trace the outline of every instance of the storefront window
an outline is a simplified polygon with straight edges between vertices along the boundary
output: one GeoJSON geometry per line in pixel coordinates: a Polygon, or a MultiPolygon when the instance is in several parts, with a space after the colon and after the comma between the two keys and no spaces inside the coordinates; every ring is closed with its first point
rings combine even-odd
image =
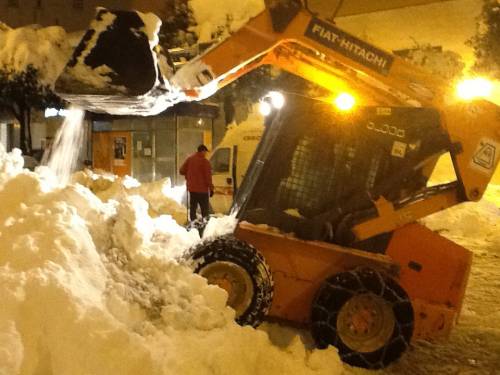
{"type": "MultiPolygon", "coordinates": [[[[173,184],[181,184],[185,181],[183,176],[178,175],[178,169],[187,157],[196,151],[197,147],[201,144],[205,144],[208,148],[212,148],[212,128],[213,122],[212,118],[202,117],[169,115],[171,116],[131,117],[96,118],[92,121],[94,134],[113,132],[127,133],[131,136],[129,149],[125,149],[122,142],[118,139],[113,142],[114,161],[119,164],[121,155],[126,151],[127,155],[131,156],[131,175],[141,182],[148,182],[170,177],[173,184]]],[[[93,146],[96,152],[108,153],[106,146],[95,142],[93,146]]]]}

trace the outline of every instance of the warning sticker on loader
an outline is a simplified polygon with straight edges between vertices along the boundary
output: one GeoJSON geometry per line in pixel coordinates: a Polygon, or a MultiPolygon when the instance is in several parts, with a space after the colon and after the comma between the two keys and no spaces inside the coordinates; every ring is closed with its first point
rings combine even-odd
{"type": "Polygon", "coordinates": [[[485,138],[481,139],[477,148],[476,149],[471,162],[471,167],[489,175],[493,174],[496,165],[499,157],[500,151],[500,144],[490,139],[485,138]]]}
{"type": "Polygon", "coordinates": [[[395,157],[404,158],[406,153],[407,145],[406,143],[395,141],[392,148],[391,155],[395,157]]]}

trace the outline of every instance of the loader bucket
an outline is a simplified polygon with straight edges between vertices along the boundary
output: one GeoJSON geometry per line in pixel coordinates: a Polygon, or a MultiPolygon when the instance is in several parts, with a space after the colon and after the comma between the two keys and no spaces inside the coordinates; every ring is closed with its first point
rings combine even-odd
{"type": "Polygon", "coordinates": [[[140,114],[145,115],[158,113],[168,107],[170,103],[164,98],[169,91],[168,82],[165,82],[158,65],[159,57],[155,49],[160,21],[156,16],[132,11],[112,11],[98,7],[95,18],[81,40],[55,85],[56,92],[64,99],[91,111],[115,114],[140,114]]]}

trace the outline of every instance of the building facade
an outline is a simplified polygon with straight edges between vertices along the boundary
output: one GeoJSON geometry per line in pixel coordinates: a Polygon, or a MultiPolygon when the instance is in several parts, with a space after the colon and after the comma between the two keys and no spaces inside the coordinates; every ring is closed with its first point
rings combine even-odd
{"type": "Polygon", "coordinates": [[[198,145],[205,144],[210,150],[219,142],[225,131],[224,123],[219,115],[219,106],[214,104],[185,103],[175,106],[156,116],[145,117],[137,116],[114,116],[102,114],[89,114],[92,134],[92,168],[108,171],[120,176],[129,175],[142,182],[149,182],[169,177],[173,183],[182,183],[183,179],[178,173],[180,166],[187,157],[195,151],[198,145]]]}

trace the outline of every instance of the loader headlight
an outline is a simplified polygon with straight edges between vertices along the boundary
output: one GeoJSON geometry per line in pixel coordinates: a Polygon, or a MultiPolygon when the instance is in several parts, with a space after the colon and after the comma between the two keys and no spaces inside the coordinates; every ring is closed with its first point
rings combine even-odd
{"type": "Polygon", "coordinates": [[[339,95],[334,98],[333,103],[340,111],[348,111],[352,110],[356,103],[356,99],[351,94],[347,93],[340,93],[339,95]]]}
{"type": "Polygon", "coordinates": [[[259,104],[259,112],[264,116],[268,116],[272,111],[272,109],[271,104],[265,101],[260,101],[259,104]]]}
{"type": "Polygon", "coordinates": [[[481,77],[476,78],[464,79],[457,84],[456,89],[456,93],[459,98],[463,100],[471,100],[477,98],[487,98],[491,96],[493,89],[493,83],[489,80],[485,78],[481,77]]]}
{"type": "Polygon", "coordinates": [[[275,91],[270,91],[267,96],[269,97],[274,108],[279,109],[280,109],[284,106],[285,102],[285,99],[282,93],[275,91]]]}
{"type": "Polygon", "coordinates": [[[259,100],[259,111],[263,116],[267,116],[275,109],[282,109],[285,103],[285,99],[282,93],[275,91],[271,91],[259,100]]]}

